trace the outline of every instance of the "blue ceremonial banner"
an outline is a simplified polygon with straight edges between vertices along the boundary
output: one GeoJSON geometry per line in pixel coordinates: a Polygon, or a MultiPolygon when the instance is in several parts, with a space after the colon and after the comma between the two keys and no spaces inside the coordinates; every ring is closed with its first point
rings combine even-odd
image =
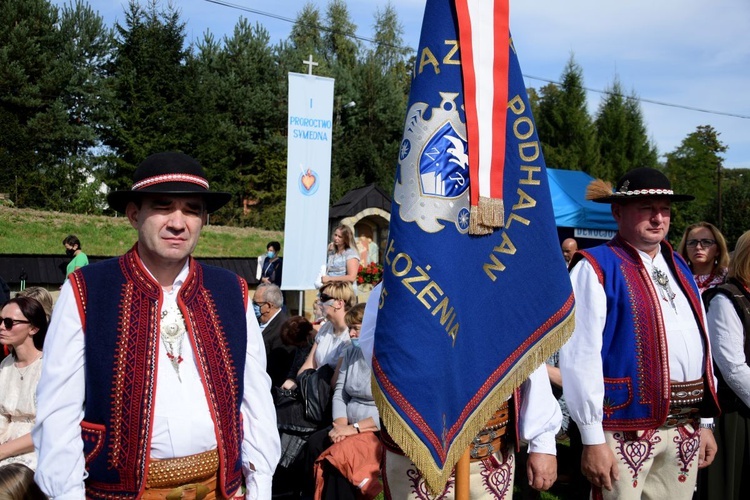
{"type": "Polygon", "coordinates": [[[384,427],[419,469],[433,491],[441,491],[457,461],[495,411],[525,379],[567,340],[573,328],[574,299],[557,237],[546,170],[518,61],[507,30],[507,0],[428,0],[416,60],[393,197],[389,239],[384,254],[384,278],[375,336],[373,364],[375,397],[384,427]],[[470,231],[485,200],[499,223],[479,222],[480,232],[470,231]],[[482,23],[501,30],[491,45],[463,35],[483,33],[482,23]],[[480,149],[494,159],[474,174],[469,165],[480,149]],[[478,5],[490,5],[489,15],[477,14],[478,5]],[[482,71],[489,60],[490,88],[482,71]],[[504,31],[495,16],[506,16],[504,31]],[[478,190],[478,205],[473,204],[472,190],[478,190]],[[491,182],[489,187],[477,187],[480,180],[491,182]],[[462,59],[472,53],[471,65],[462,59]]]}

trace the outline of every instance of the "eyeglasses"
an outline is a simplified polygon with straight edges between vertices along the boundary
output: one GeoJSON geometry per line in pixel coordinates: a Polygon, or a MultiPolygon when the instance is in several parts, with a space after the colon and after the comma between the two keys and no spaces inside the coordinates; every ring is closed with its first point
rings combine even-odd
{"type": "Polygon", "coordinates": [[[10,318],[1,318],[0,316],[0,323],[2,323],[6,330],[10,330],[17,324],[29,324],[32,322],[23,320],[17,320],[10,318]]]}
{"type": "Polygon", "coordinates": [[[265,305],[269,303],[267,302],[257,302],[253,300],[253,304],[259,306],[257,307],[262,307],[262,305],[265,305]]]}
{"type": "Polygon", "coordinates": [[[320,296],[320,302],[325,303],[323,302],[328,302],[336,299],[324,293],[321,293],[320,296]]]}
{"type": "Polygon", "coordinates": [[[691,239],[686,241],[686,245],[691,248],[696,247],[700,244],[701,248],[708,248],[716,244],[716,240],[710,239],[691,239]]]}

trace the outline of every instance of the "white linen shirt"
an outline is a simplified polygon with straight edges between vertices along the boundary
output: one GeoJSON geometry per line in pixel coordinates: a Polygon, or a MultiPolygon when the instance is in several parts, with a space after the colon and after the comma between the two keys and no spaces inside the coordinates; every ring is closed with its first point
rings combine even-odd
{"type": "MultiPolygon", "coordinates": [[[[579,427],[584,445],[604,444],[603,417],[604,383],[602,355],[603,335],[607,312],[607,299],[605,291],[588,259],[582,259],[572,269],[570,275],[576,302],[576,322],[574,331],[570,339],[560,350],[560,366],[563,382],[563,390],[571,417],[579,427]]],[[[653,260],[646,252],[637,251],[646,268],[650,270],[654,266],[667,274],[674,296],[674,305],[660,297],[659,304],[664,321],[668,348],[670,379],[679,382],[698,380],[704,373],[704,352],[699,330],[687,298],[678,285],[661,252],[653,260]]],[[[704,423],[713,419],[702,419],[704,423]]]]}
{"type": "MultiPolygon", "coordinates": [[[[556,455],[556,442],[555,437],[561,426],[562,420],[562,414],[558,403],[552,392],[550,383],[545,364],[541,364],[521,386],[521,407],[519,411],[518,431],[520,438],[528,443],[528,453],[542,453],[556,455]]],[[[360,346],[366,362],[371,365],[375,339],[374,335],[375,331],[382,283],[374,287],[367,301],[359,338],[360,346]]]]}
{"type": "MultiPolygon", "coordinates": [[[[37,390],[38,409],[36,425],[32,435],[39,462],[34,481],[52,498],[64,500],[85,498],[84,480],[86,476],[80,425],[84,415],[85,389],[85,338],[74,292],[70,282],[66,282],[55,305],[45,345],[45,363],[37,390]]],[[[154,416],[150,457],[162,459],[180,457],[211,450],[217,447],[215,430],[187,332],[183,341],[183,362],[179,364],[180,381],[170,362],[163,342],[159,342],[159,351],[154,416]]],[[[271,498],[272,477],[280,456],[280,446],[276,423],[276,415],[270,391],[271,381],[266,372],[266,354],[261,334],[252,307],[246,311],[247,341],[244,377],[244,391],[241,406],[243,422],[242,465],[246,480],[246,499],[271,498]]],[[[176,303],[179,290],[188,274],[189,266],[187,261],[169,292],[163,292],[162,310],[176,303]]]]}
{"type": "Polygon", "coordinates": [[[707,317],[708,328],[714,360],[720,371],[726,383],[732,391],[746,406],[750,407],[750,368],[745,357],[744,342],[745,333],[743,325],[730,299],[724,295],[718,294],[710,301],[707,317]]]}

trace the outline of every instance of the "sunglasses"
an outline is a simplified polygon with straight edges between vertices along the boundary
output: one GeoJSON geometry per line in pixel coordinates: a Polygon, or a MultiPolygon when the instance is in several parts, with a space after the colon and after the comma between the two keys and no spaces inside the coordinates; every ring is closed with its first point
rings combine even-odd
{"type": "Polygon", "coordinates": [[[320,296],[320,302],[323,303],[334,300],[336,299],[324,293],[321,293],[320,296]]]}
{"type": "Polygon", "coordinates": [[[0,316],[0,323],[2,323],[6,330],[10,330],[17,324],[29,324],[32,322],[23,320],[17,320],[10,318],[1,318],[0,316]]]}
{"type": "Polygon", "coordinates": [[[686,242],[687,247],[692,247],[690,248],[696,247],[700,244],[701,248],[708,248],[716,244],[716,241],[712,239],[691,239],[686,242]]]}

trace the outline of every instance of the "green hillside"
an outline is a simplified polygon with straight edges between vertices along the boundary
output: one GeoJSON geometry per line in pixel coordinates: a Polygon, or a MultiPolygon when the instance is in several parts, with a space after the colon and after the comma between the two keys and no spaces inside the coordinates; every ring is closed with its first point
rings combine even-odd
{"type": "MultiPolygon", "coordinates": [[[[106,256],[119,255],[128,250],[136,240],[136,233],[124,217],[91,216],[56,212],[9,208],[0,206],[0,254],[48,254],[65,253],[61,241],[69,234],[75,234],[82,241],[82,248],[87,255],[106,256]]],[[[265,253],[266,245],[269,241],[276,240],[283,242],[283,233],[278,231],[269,231],[250,228],[239,228],[207,225],[203,230],[195,255],[201,257],[253,257],[265,253]]]]}

